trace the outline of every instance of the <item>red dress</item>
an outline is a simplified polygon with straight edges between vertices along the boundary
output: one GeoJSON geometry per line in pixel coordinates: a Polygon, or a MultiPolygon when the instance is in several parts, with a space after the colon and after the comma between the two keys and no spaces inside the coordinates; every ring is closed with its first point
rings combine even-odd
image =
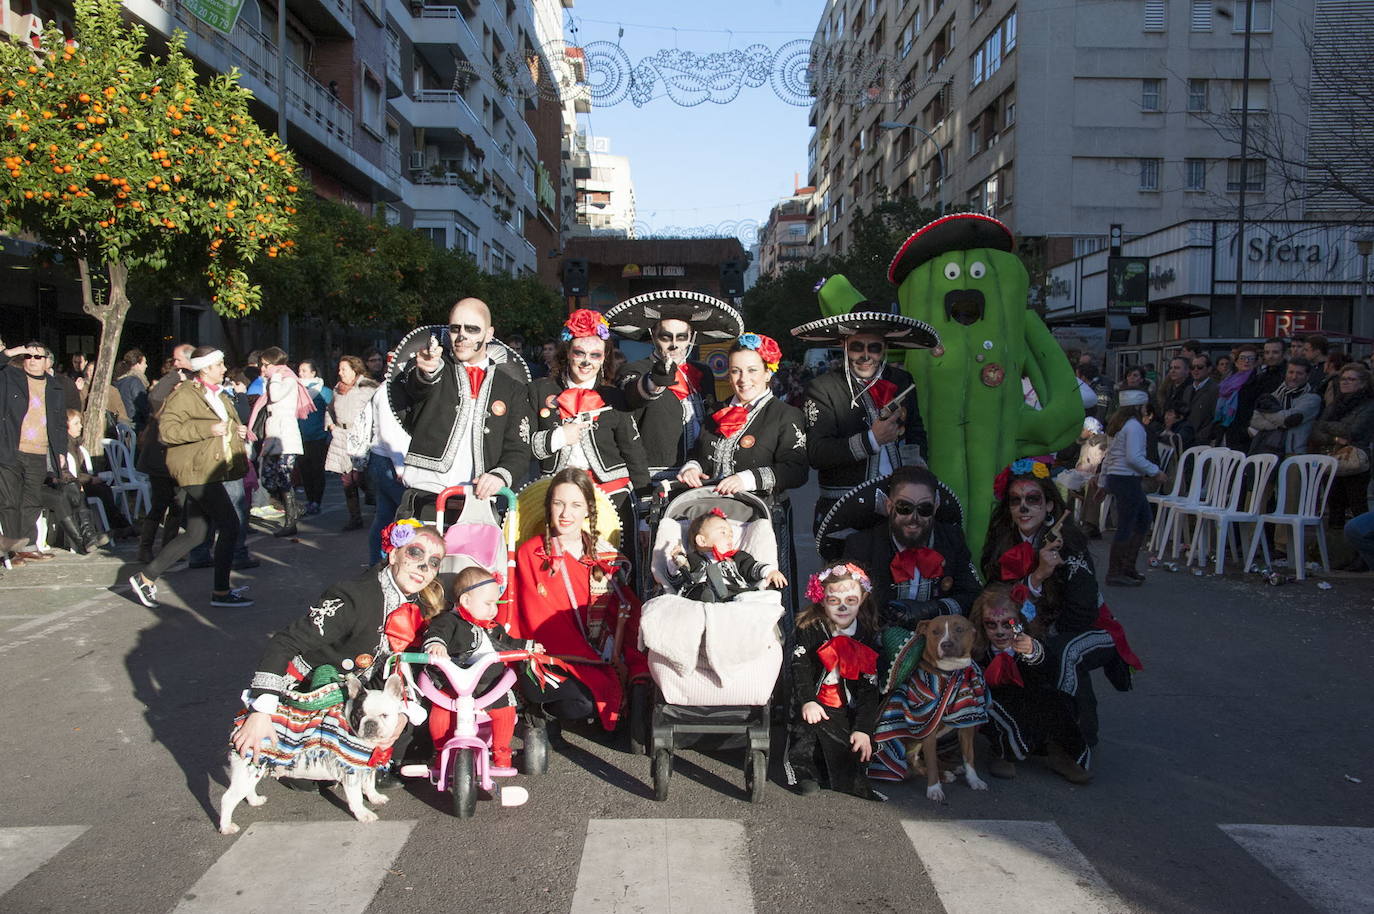
{"type": "MultiPolygon", "coordinates": [[[[616,557],[614,552],[603,552],[577,560],[546,549],[543,534],[528,539],[517,551],[508,629],[514,638],[537,640],[551,655],[595,661],[603,659],[599,648],[613,637],[623,594],[628,612],[620,642],[620,655],[631,678],[648,676],[647,660],[638,647],[639,602],[627,588],[613,588],[603,594],[604,584],[597,583],[598,593],[593,597],[592,567],[616,557]],[[569,599],[569,587],[575,602],[569,599]]],[[[620,716],[624,688],[615,667],[601,662],[586,663],[568,662],[574,674],[591,692],[604,728],[613,730],[620,716]]]]}

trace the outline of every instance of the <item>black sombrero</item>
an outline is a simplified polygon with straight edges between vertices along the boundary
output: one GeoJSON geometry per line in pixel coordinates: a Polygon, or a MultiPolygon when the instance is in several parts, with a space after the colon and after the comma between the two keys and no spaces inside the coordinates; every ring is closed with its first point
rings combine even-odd
{"type": "MultiPolygon", "coordinates": [[[[818,552],[825,561],[837,561],[841,555],[844,539],[853,533],[884,523],[886,518],[877,511],[877,493],[881,490],[885,496],[888,489],[889,477],[866,481],[842,494],[817,525],[815,538],[818,552]]],[[[937,482],[940,504],[934,517],[935,521],[963,527],[963,505],[953,491],[942,482],[937,482]]]]}
{"type": "Polygon", "coordinates": [[[939,336],[931,326],[919,320],[900,314],[867,299],[840,273],[822,281],[816,288],[822,311],[827,316],[792,329],[791,334],[801,340],[839,347],[845,338],[857,333],[871,333],[882,336],[890,348],[913,349],[930,349],[939,345],[939,336]]]}
{"type": "MultiPolygon", "coordinates": [[[[446,353],[452,349],[447,325],[429,325],[416,328],[406,335],[395,348],[395,356],[388,366],[384,382],[393,413],[403,422],[411,404],[400,380],[417,353],[428,347],[432,336],[437,336],[446,353]]],[[[493,338],[488,344],[487,353],[498,370],[507,374],[522,385],[528,385],[532,379],[530,369],[522,356],[509,346],[493,338]]]]}
{"type": "Polygon", "coordinates": [[[642,341],[648,340],[654,326],[662,320],[680,320],[688,323],[703,342],[718,342],[733,341],[744,332],[743,321],[739,313],[725,301],[703,293],[681,290],[662,290],[631,297],[605,312],[605,317],[614,332],[628,339],[642,341]]]}
{"type": "Polygon", "coordinates": [[[948,215],[929,223],[907,238],[894,257],[889,267],[888,276],[890,282],[899,286],[909,273],[933,258],[948,251],[986,248],[1008,252],[1013,251],[1013,236],[1008,227],[994,218],[975,213],[958,213],[948,215]]]}

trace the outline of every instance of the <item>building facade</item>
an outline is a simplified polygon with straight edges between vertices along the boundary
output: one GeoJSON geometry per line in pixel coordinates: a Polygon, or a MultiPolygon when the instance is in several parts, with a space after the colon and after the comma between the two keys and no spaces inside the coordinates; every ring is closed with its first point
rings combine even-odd
{"type": "Polygon", "coordinates": [[[758,276],[776,276],[790,266],[812,258],[815,250],[812,238],[815,217],[813,206],[815,187],[806,187],[797,189],[794,195],[781,201],[773,207],[758,237],[758,249],[755,259],[758,276]]]}
{"type": "Polygon", "coordinates": [[[611,154],[611,138],[592,136],[583,131],[575,135],[572,157],[575,207],[571,234],[577,236],[608,234],[626,238],[635,238],[637,217],[634,187],[628,158],[611,154]]]}

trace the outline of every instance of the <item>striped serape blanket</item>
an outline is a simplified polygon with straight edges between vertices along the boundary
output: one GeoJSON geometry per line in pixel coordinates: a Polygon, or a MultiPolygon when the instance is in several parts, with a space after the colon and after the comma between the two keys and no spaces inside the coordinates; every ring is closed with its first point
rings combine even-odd
{"type": "Polygon", "coordinates": [[[882,710],[874,736],[875,748],[868,775],[876,780],[899,781],[910,776],[906,741],[918,742],[943,727],[955,729],[980,726],[988,721],[988,693],[981,669],[974,663],[961,670],[946,675],[942,688],[937,675],[919,668],[895,691],[889,695],[882,710]]]}

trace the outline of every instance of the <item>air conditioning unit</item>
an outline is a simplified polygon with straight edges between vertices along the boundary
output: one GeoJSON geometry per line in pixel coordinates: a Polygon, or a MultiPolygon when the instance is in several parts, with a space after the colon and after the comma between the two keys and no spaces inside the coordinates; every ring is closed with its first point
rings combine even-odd
{"type": "Polygon", "coordinates": [[[413,171],[420,171],[425,169],[425,153],[422,151],[411,151],[409,161],[409,169],[413,171]]]}

